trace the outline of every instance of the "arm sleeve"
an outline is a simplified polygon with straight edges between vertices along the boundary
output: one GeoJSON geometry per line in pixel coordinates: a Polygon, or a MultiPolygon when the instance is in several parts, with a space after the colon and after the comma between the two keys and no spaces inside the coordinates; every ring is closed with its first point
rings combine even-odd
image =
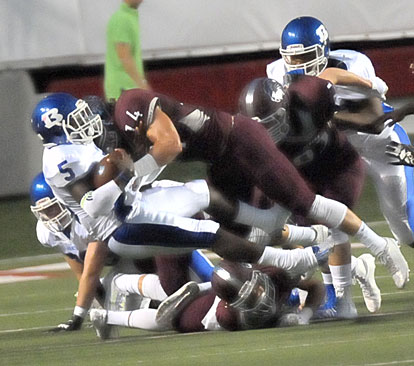
{"type": "Polygon", "coordinates": [[[122,191],[115,182],[116,181],[112,180],[107,183],[93,191],[89,191],[82,197],[81,202],[81,206],[88,215],[96,219],[99,216],[105,215],[109,213],[113,207],[115,202],[122,193],[122,191]]]}

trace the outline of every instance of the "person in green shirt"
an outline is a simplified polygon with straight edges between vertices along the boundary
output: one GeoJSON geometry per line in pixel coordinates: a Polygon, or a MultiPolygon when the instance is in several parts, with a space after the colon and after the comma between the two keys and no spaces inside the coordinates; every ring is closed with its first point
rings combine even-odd
{"type": "Polygon", "coordinates": [[[105,98],[108,100],[113,99],[117,100],[122,91],[133,88],[148,88],[144,73],[143,61],[141,54],[140,35],[138,9],[143,0],[123,0],[120,7],[111,17],[107,25],[106,34],[107,47],[106,52],[104,79],[104,84],[105,98]]]}

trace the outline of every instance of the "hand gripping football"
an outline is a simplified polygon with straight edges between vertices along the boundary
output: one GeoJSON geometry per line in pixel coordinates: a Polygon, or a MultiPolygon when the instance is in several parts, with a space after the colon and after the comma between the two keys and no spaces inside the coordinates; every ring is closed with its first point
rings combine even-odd
{"type": "Polygon", "coordinates": [[[134,167],[133,162],[131,158],[124,149],[116,149],[110,153],[103,158],[96,166],[93,173],[92,178],[92,184],[95,189],[100,187],[110,181],[113,180],[123,189],[129,180],[133,177],[134,173],[134,167]]]}

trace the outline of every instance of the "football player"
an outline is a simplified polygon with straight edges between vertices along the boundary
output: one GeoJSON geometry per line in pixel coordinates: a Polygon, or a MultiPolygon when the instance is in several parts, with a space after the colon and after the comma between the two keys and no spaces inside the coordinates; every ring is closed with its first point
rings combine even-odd
{"type": "MultiPolygon", "coordinates": [[[[162,164],[163,159],[158,164],[156,151],[164,150],[163,157],[170,154],[175,155],[174,149],[169,150],[168,137],[165,145],[162,125],[169,122],[169,129],[175,130],[174,136],[181,139],[183,150],[178,158],[204,160],[209,166],[209,181],[228,197],[249,202],[254,188],[259,188],[266,197],[279,204],[294,214],[303,216],[332,228],[337,228],[365,243],[379,248],[397,286],[402,288],[408,280],[408,267],[398,247],[391,241],[379,237],[349,209],[343,204],[316,194],[285,155],[279,149],[261,124],[252,123],[251,119],[241,115],[234,116],[217,110],[201,108],[178,102],[171,98],[151,91],[133,89],[124,92],[118,100],[114,109],[114,121],[123,136],[124,140],[129,142],[131,153],[137,155],[147,152],[136,164],[151,170],[162,164]]],[[[243,218],[251,216],[248,207],[240,206],[237,222],[242,222],[243,218]]],[[[335,110],[329,103],[320,111],[328,115],[335,110]]]]}
{"type": "MultiPolygon", "coordinates": [[[[341,202],[352,208],[356,203],[362,188],[364,176],[360,158],[346,138],[331,122],[334,111],[334,88],[329,82],[312,76],[300,75],[286,88],[273,79],[259,78],[252,81],[242,91],[239,102],[241,112],[257,120],[265,126],[274,142],[289,158],[317,193],[341,202]]],[[[351,260],[349,237],[338,229],[332,229],[332,238],[335,242],[335,248],[330,257],[330,268],[333,275],[333,284],[338,293],[347,291],[347,295],[341,296],[337,306],[337,317],[350,316],[356,312],[350,297],[351,275],[351,260]],[[345,298],[349,304],[348,309],[344,308],[345,298]]],[[[372,256],[361,256],[359,260],[353,259],[353,269],[358,271],[358,281],[361,286],[368,309],[372,312],[379,310],[381,302],[381,295],[374,278],[375,265],[372,256]]],[[[383,264],[387,264],[385,246],[378,243],[367,243],[383,264]]],[[[388,246],[393,246],[397,252],[399,247],[387,238],[388,246]]],[[[303,223],[303,218],[296,217],[296,222],[303,223]]],[[[329,275],[324,273],[325,281],[332,283],[328,280],[329,275]]]]}
{"type": "MultiPolygon", "coordinates": [[[[284,75],[290,72],[301,72],[308,75],[320,76],[323,71],[333,67],[347,70],[367,80],[370,88],[375,91],[384,99],[388,88],[385,82],[376,75],[373,65],[367,56],[356,51],[343,49],[331,51],[330,48],[328,31],[321,21],[313,17],[301,16],[290,21],[282,31],[280,53],[283,57],[267,65],[267,76],[283,84],[284,75]]],[[[381,210],[399,244],[411,245],[414,240],[413,224],[414,226],[412,190],[409,183],[413,174],[413,169],[388,164],[389,160],[384,153],[385,146],[392,141],[399,143],[409,144],[409,138],[402,127],[389,119],[384,119],[383,131],[379,134],[368,134],[351,130],[347,131],[348,139],[362,157],[367,173],[371,177],[376,189],[381,210]]],[[[384,104],[384,111],[390,108],[384,104]]]]}
{"type": "Polygon", "coordinates": [[[206,291],[194,282],[189,282],[162,302],[158,309],[145,312],[146,318],[141,310],[129,312],[117,312],[101,310],[92,310],[91,319],[100,336],[107,334],[106,329],[111,325],[119,325],[150,330],[163,330],[174,329],[181,332],[195,332],[207,330],[241,330],[292,325],[303,325],[308,324],[314,312],[323,300],[324,291],[323,286],[320,282],[313,280],[299,280],[290,276],[282,269],[272,266],[261,266],[222,261],[214,269],[211,283],[212,289],[206,291]],[[296,286],[308,292],[302,307],[293,309],[287,303],[292,290],[296,286]]]}
{"type": "MultiPolygon", "coordinates": [[[[188,281],[188,277],[180,272],[180,267],[189,267],[195,275],[204,280],[210,280],[213,266],[201,251],[196,251],[189,257],[157,256],[154,260],[155,266],[158,270],[157,275],[151,274],[138,274],[137,262],[126,267],[128,263],[111,260],[111,265],[116,264],[106,278],[101,279],[102,284],[106,284],[107,292],[102,285],[98,285],[97,297],[100,304],[105,307],[114,302],[123,301],[123,304],[112,304],[125,306],[126,298],[131,293],[156,300],[162,301],[167,297],[167,293],[171,294],[181,286],[188,281]],[[113,286],[109,281],[116,281],[119,285],[120,299],[113,286]],[[139,290],[132,292],[128,290],[139,284],[139,290]],[[124,274],[125,269],[134,272],[134,274],[124,274]]],[[[76,220],[68,209],[56,199],[50,187],[45,181],[43,173],[39,173],[32,181],[30,193],[32,202],[31,210],[38,220],[36,230],[39,242],[46,247],[59,248],[79,281],[82,274],[84,259],[88,243],[93,239],[83,226],[76,220]]],[[[177,182],[158,181],[156,187],[177,185],[177,182]]],[[[150,196],[157,195],[159,190],[147,190],[146,199],[150,196]]],[[[68,325],[63,323],[54,329],[55,332],[68,325]]]]}
{"type": "Polygon", "coordinates": [[[38,240],[44,247],[57,248],[63,253],[65,259],[76,276],[79,281],[83,268],[83,260],[86,250],[87,243],[91,240],[84,227],[77,222],[67,208],[57,200],[48,184],[45,181],[43,173],[39,173],[32,182],[30,191],[31,203],[30,209],[37,219],[36,232],[38,240]]]}
{"type": "MultiPolygon", "coordinates": [[[[84,259],[88,243],[93,239],[85,228],[77,220],[73,218],[73,214],[60,202],[55,197],[50,187],[46,182],[42,171],[32,181],[30,192],[31,204],[30,208],[37,220],[36,231],[37,237],[40,243],[45,247],[56,248],[64,255],[64,258],[79,281],[82,275],[83,269],[84,259]]],[[[100,283],[97,288],[96,297],[98,301],[102,306],[104,304],[105,290],[100,283]]]]}
{"type": "MultiPolygon", "coordinates": [[[[161,211],[157,204],[155,209],[136,198],[140,194],[131,195],[133,201],[123,205],[124,212],[117,211],[122,216],[122,222],[117,218],[114,206],[130,182],[131,192],[136,192],[136,181],[158,169],[159,165],[154,169],[154,157],[139,159],[131,168],[131,161],[121,149],[112,156],[104,157],[103,153],[92,141],[102,133],[102,121],[99,115],[93,113],[85,101],[64,93],[55,93],[46,97],[37,104],[32,114],[32,127],[44,144],[43,163],[43,173],[56,198],[67,206],[77,217],[93,237],[94,241],[89,243],[85,257],[84,268],[80,281],[77,300],[73,315],[65,330],[79,330],[93,298],[99,280],[99,276],[109,252],[109,248],[117,254],[131,258],[150,256],[161,251],[180,252],[187,252],[197,248],[209,248],[224,258],[239,261],[257,262],[265,264],[273,264],[302,273],[304,269],[314,268],[320,259],[324,259],[332,246],[328,245],[285,251],[252,243],[220,228],[219,224],[209,220],[197,220],[175,215],[167,211],[161,211]],[[97,188],[92,183],[104,167],[101,162],[109,164],[109,169],[118,173],[112,179],[97,188]],[[134,177],[136,169],[138,177],[134,177]]],[[[170,120],[153,102],[158,122],[149,134],[167,136],[168,143],[152,147],[152,152],[161,165],[170,162],[181,150],[181,140],[177,140],[178,134],[170,120]]],[[[141,118],[139,111],[131,113],[133,122],[141,118]]],[[[206,187],[205,182],[192,187],[206,187]]],[[[209,201],[208,190],[203,197],[209,201]]],[[[341,205],[339,212],[338,218],[343,214],[341,205]]],[[[139,145],[135,151],[143,148],[139,145]]]]}

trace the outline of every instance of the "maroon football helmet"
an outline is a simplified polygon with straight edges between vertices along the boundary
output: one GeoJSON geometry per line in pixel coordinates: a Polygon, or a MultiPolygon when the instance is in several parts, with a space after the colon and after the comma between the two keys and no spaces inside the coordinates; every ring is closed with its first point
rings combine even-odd
{"type": "Polygon", "coordinates": [[[277,288],[271,280],[269,276],[259,270],[255,270],[251,265],[226,261],[222,261],[214,270],[211,282],[213,288],[221,299],[226,301],[231,307],[238,311],[241,328],[246,329],[253,329],[268,326],[275,320],[278,310],[278,293],[277,288]]]}
{"type": "Polygon", "coordinates": [[[301,75],[295,75],[288,86],[284,87],[274,80],[266,78],[255,79],[244,88],[239,99],[239,107],[240,113],[258,121],[264,125],[275,143],[307,143],[316,137],[332,118],[335,110],[334,96],[335,92],[332,84],[326,80],[311,76],[301,75]]]}
{"type": "Polygon", "coordinates": [[[252,80],[242,91],[239,98],[239,112],[244,115],[258,121],[265,126],[275,143],[282,141],[289,131],[289,127],[287,119],[285,91],[283,86],[275,80],[264,77],[252,80]]]}

